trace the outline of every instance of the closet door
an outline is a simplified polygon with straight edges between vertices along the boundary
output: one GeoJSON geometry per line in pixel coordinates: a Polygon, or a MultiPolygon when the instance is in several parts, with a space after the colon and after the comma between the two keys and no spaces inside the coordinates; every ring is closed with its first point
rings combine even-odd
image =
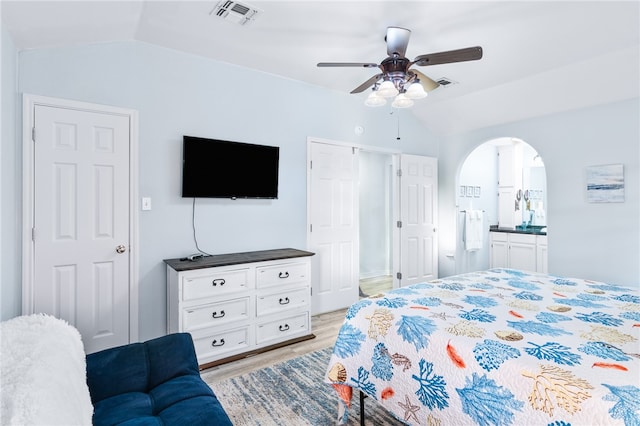
{"type": "Polygon", "coordinates": [[[30,190],[25,196],[32,205],[30,241],[24,241],[30,255],[26,258],[27,272],[24,287],[24,313],[47,313],[67,321],[78,329],[82,336],[85,351],[89,353],[130,342],[132,322],[137,328],[137,319],[131,314],[131,231],[133,222],[130,203],[130,185],[131,114],[125,110],[61,100],[41,101],[37,99],[25,120],[31,120],[33,145],[29,160],[33,165],[33,174],[28,176],[30,190]]]}
{"type": "Polygon", "coordinates": [[[402,154],[400,158],[400,218],[400,285],[404,286],[438,278],[438,262],[437,213],[438,209],[437,174],[437,158],[408,155],[402,154]]]}
{"type": "Polygon", "coordinates": [[[347,307],[358,300],[359,272],[358,228],[357,150],[349,146],[312,142],[309,145],[309,158],[308,219],[309,227],[308,240],[309,250],[316,254],[312,259],[312,314],[328,312],[347,307]]]}

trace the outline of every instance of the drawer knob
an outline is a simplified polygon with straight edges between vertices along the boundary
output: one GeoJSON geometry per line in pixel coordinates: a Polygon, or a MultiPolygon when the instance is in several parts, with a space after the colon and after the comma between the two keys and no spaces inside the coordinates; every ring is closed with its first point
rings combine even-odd
{"type": "Polygon", "coordinates": [[[215,279],[212,281],[212,285],[215,286],[221,285],[219,286],[221,286],[225,284],[226,283],[225,279],[215,279]]]}
{"type": "Polygon", "coordinates": [[[290,303],[290,301],[288,297],[284,297],[286,298],[280,298],[279,300],[279,304],[281,305],[285,305],[290,303]]]}
{"type": "Polygon", "coordinates": [[[219,312],[221,313],[219,314],[218,315],[217,311],[212,313],[212,318],[221,318],[225,316],[225,311],[223,310],[219,312]]]}
{"type": "Polygon", "coordinates": [[[225,340],[223,339],[221,339],[219,344],[217,340],[213,340],[211,346],[214,347],[219,347],[224,345],[225,344],[225,340]]]}
{"type": "Polygon", "coordinates": [[[284,279],[289,277],[289,273],[286,271],[284,272],[280,272],[279,274],[279,278],[280,278],[284,279]]]}
{"type": "Polygon", "coordinates": [[[286,331],[290,329],[288,328],[290,328],[288,324],[283,324],[285,325],[280,325],[279,328],[280,331],[286,331]]]}

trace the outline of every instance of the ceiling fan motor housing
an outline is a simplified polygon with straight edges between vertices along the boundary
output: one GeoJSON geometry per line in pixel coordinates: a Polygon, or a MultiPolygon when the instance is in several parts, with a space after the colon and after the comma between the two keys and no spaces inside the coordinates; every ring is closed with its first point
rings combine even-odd
{"type": "Polygon", "coordinates": [[[411,63],[407,58],[401,57],[389,57],[382,61],[380,67],[383,72],[383,79],[392,81],[401,93],[405,90],[407,84],[414,81],[416,79],[416,75],[408,70],[411,64],[411,63]]]}
{"type": "Polygon", "coordinates": [[[406,73],[411,63],[407,58],[401,57],[388,57],[379,65],[383,72],[390,73],[399,72],[406,73]]]}

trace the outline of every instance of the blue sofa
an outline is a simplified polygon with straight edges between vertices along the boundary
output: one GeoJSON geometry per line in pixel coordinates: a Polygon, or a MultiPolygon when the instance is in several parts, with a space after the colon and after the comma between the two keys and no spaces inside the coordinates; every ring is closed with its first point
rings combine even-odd
{"type": "Polygon", "coordinates": [[[224,426],[233,424],[209,386],[201,379],[192,339],[189,333],[175,333],[142,343],[136,343],[109,349],[86,356],[87,382],[93,407],[93,425],[97,426],[128,425],[181,425],[190,426],[209,425],[224,426]]]}

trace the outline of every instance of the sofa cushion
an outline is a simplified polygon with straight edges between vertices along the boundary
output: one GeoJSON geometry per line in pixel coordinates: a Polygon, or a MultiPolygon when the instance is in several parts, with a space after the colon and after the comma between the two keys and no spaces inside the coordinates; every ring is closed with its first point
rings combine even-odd
{"type": "Polygon", "coordinates": [[[154,411],[159,412],[183,400],[203,396],[210,397],[215,395],[209,386],[197,376],[192,375],[190,376],[180,376],[159,385],[152,389],[149,393],[154,405],[154,411]]]}
{"type": "Polygon", "coordinates": [[[149,371],[148,360],[144,343],[134,343],[128,345],[107,349],[87,356],[87,382],[89,387],[92,404],[114,396],[134,392],[146,393],[148,386],[148,379],[149,371]]]}
{"type": "Polygon", "coordinates": [[[94,408],[93,422],[95,426],[110,425],[130,426],[139,425],[181,425],[190,426],[221,425],[230,426],[231,422],[211,389],[201,378],[191,336],[186,333],[176,333],[145,342],[127,345],[87,355],[87,379],[94,408]]]}
{"type": "Polygon", "coordinates": [[[132,393],[112,397],[102,401],[95,406],[93,426],[117,425],[121,426],[144,425],[186,425],[190,426],[205,425],[231,425],[227,423],[228,417],[214,394],[185,398],[166,406],[161,410],[154,409],[153,399],[151,395],[136,393],[132,393]]]}
{"type": "Polygon", "coordinates": [[[184,400],[169,407],[159,413],[159,418],[163,421],[164,425],[207,426],[232,426],[231,421],[215,396],[211,397],[202,396],[184,400]]]}
{"type": "Polygon", "coordinates": [[[149,388],[155,387],[176,377],[188,375],[199,377],[199,369],[191,335],[186,333],[175,333],[174,338],[168,339],[162,337],[145,342],[146,349],[149,365],[149,388]]]}
{"type": "Polygon", "coordinates": [[[96,402],[112,396],[130,392],[147,392],[156,386],[178,376],[187,375],[200,375],[191,336],[185,333],[175,333],[171,338],[161,337],[142,343],[135,343],[108,349],[87,356],[87,375],[92,402],[96,402]]]}
{"type": "Polygon", "coordinates": [[[96,426],[121,424],[136,418],[150,417],[154,417],[153,403],[150,397],[147,393],[139,392],[130,392],[112,396],[94,404],[93,426],[96,426]]]}
{"type": "Polygon", "coordinates": [[[138,417],[119,424],[118,426],[165,426],[161,420],[161,419],[155,416],[147,416],[143,417],[138,417]]]}

